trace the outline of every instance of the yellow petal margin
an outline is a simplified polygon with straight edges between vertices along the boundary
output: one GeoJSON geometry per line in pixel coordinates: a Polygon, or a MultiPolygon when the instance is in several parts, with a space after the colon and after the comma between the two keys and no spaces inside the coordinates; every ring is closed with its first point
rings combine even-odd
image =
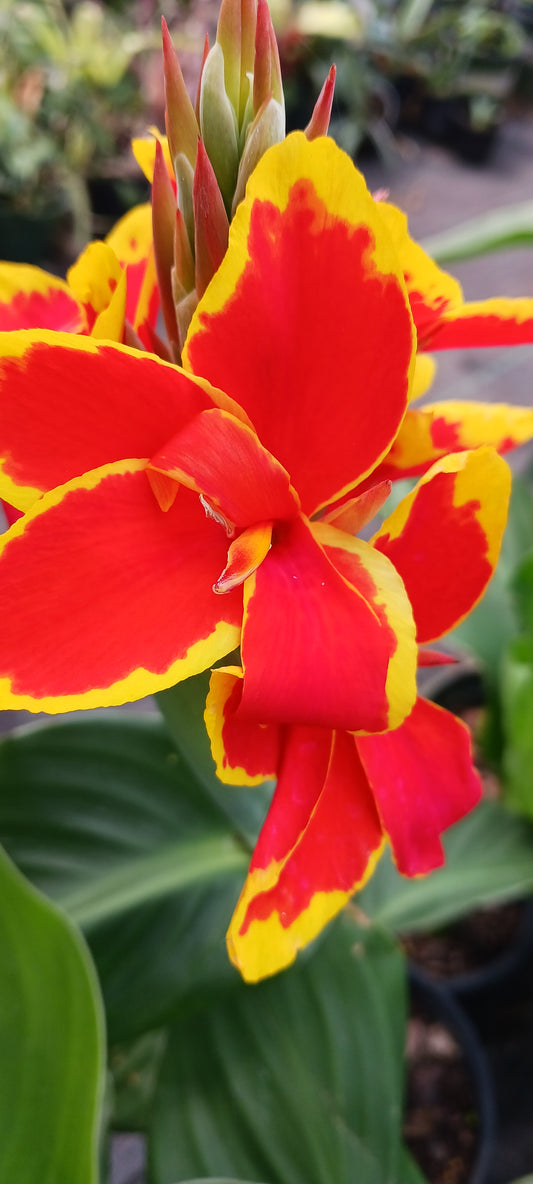
{"type": "Polygon", "coordinates": [[[47,494],[0,540],[0,708],[54,713],[120,704],[142,698],[201,671],[233,649],[240,638],[240,598],[213,596],[206,574],[219,563],[226,544],[211,527],[196,497],[185,492],[168,514],[160,512],[146,479],[146,460],[128,460],[101,467],[47,494]]]}
{"type": "Polygon", "coordinates": [[[324,549],[332,562],[350,583],[349,567],[344,567],[345,556],[353,556],[370,577],[375,590],[374,597],[375,605],[384,611],[387,621],[396,640],[396,648],[391,654],[388,667],[385,690],[389,707],[388,730],[399,726],[410,712],[416,700],[417,647],[415,637],[415,626],[411,608],[402,579],[389,561],[384,564],[380,561],[386,557],[363,540],[353,537],[322,522],[312,523],[312,533],[324,549]]]}
{"type": "Polygon", "coordinates": [[[167,137],[161,133],[155,126],[148,129],[151,137],[137,137],[132,140],[132,151],[137,162],[149,182],[152,183],[153,177],[157,141],[161,144],[165,162],[170,178],[174,178],[173,166],[167,137]]]}
{"type": "MultiPolygon", "coordinates": [[[[253,172],[247,185],[245,199],[238,208],[230,229],[230,252],[225,258],[223,266],[215,275],[193,317],[187,338],[191,339],[200,327],[202,315],[216,313],[223,307],[234,290],[249,257],[248,238],[254,200],[270,200],[281,212],[287,208],[295,179],[311,181],[317,196],[334,214],[335,218],[354,226],[364,223],[378,228],[373,256],[376,269],[385,275],[398,275],[399,261],[389,234],[383,232],[382,216],[384,207],[373,199],[362,176],[348,156],[330,139],[321,136],[310,143],[302,132],[294,132],[265,153],[253,172]]],[[[335,294],[317,293],[317,299],[331,298],[335,294]]],[[[182,356],[187,367],[187,342],[182,356]]]]}
{"type": "Polygon", "coordinates": [[[398,475],[419,472],[451,451],[466,450],[488,445],[500,452],[505,452],[528,441],[533,438],[533,409],[526,407],[513,406],[506,404],[489,404],[474,402],[450,401],[430,403],[419,409],[409,409],[385,462],[388,477],[392,475],[391,469],[395,469],[398,475]]]}
{"type": "Polygon", "coordinates": [[[420,353],[416,355],[416,360],[414,376],[410,397],[411,402],[423,396],[431,386],[434,380],[436,369],[436,364],[434,359],[428,354],[420,353]]]}
{"type": "Polygon", "coordinates": [[[229,666],[218,668],[211,673],[210,684],[204,715],[204,720],[210,741],[212,756],[216,766],[217,775],[222,782],[231,785],[255,786],[276,777],[279,743],[279,729],[275,726],[256,723],[239,723],[234,714],[239,703],[242,689],[243,672],[241,667],[229,666]]]}

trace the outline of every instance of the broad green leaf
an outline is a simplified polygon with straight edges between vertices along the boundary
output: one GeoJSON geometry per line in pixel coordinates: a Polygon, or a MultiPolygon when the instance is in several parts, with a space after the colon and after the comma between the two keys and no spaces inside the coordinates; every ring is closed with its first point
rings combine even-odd
{"type": "Polygon", "coordinates": [[[533,549],[521,559],[522,560],[515,572],[512,585],[518,608],[521,626],[533,636],[533,549]]]}
{"type": "Polygon", "coordinates": [[[154,1093],[160,1065],[166,1046],[166,1031],[160,1030],[146,1033],[129,1045],[114,1045],[109,1052],[109,1069],[108,1090],[114,1130],[142,1132],[148,1129],[154,1093]]]}
{"type": "Polygon", "coordinates": [[[313,954],[279,976],[253,987],[244,984],[194,1017],[173,1026],[155,1097],[149,1157],[151,1184],[169,1184],[192,1177],[226,1176],[283,1184],[383,1184],[417,1179],[406,1171],[401,1135],[405,1006],[404,960],[390,938],[373,928],[360,929],[347,914],[330,930],[313,954]]]}
{"type": "Polygon", "coordinates": [[[175,1007],[196,999],[198,993],[237,978],[227,959],[224,934],[247,869],[249,853],[223,813],[224,786],[220,785],[220,809],[176,751],[161,720],[143,715],[99,714],[23,730],[0,743],[0,833],[13,859],[34,883],[62,905],[87,933],[102,984],[112,1040],[126,1039],[160,1025],[175,1007]]]}
{"type": "Polygon", "coordinates": [[[356,899],[357,905],[372,919],[397,933],[418,931],[452,921],[478,906],[497,901],[515,899],[533,891],[533,827],[527,822],[512,815],[500,802],[485,801],[459,823],[450,829],[445,837],[446,865],[424,878],[409,879],[399,876],[388,854],[382,857],[372,878],[356,899]]]}
{"type": "Polygon", "coordinates": [[[533,246],[533,201],[525,201],[520,203],[505,206],[468,220],[448,230],[432,236],[423,241],[424,249],[440,264],[444,265],[454,261],[471,258],[504,248],[520,246],[533,246]]]}
{"type": "Polygon", "coordinates": [[[515,640],[508,650],[505,658],[502,681],[502,706],[504,730],[506,739],[503,761],[506,803],[525,815],[533,819],[533,632],[515,640]]]}
{"type": "Polygon", "coordinates": [[[104,1039],[102,1011],[96,978],[87,950],[75,929],[56,908],[29,885],[0,850],[0,944],[2,952],[0,972],[0,1179],[8,1184],[96,1184],[100,1114],[103,1093],[104,1039]]]}

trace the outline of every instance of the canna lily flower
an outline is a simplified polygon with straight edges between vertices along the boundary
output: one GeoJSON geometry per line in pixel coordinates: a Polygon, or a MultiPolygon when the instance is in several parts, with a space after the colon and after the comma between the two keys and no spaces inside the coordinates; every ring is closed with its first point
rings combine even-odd
{"type": "Polygon", "coordinates": [[[123,342],[129,325],[141,343],[150,348],[159,305],[153,253],[150,205],[138,206],[123,217],[103,242],[90,243],[68,272],[66,281],[35,266],[0,262],[0,330],[33,329],[49,329],[123,342]]]}
{"type": "MultiPolygon", "coordinates": [[[[245,672],[233,666],[212,671],[205,718],[218,775],[226,783],[254,785],[266,778],[278,778],[274,796],[255,849],[246,882],[228,932],[228,951],[246,980],[254,982],[287,966],[370,876],[387,840],[399,871],[408,877],[425,874],[444,863],[440,834],[476,805],[482,788],[473,764],[468,729],[449,713],[420,697],[401,725],[382,734],[362,735],[344,730],[263,721],[259,707],[248,709],[245,672]]],[[[425,646],[453,628],[481,596],[496,562],[505,521],[510,482],[507,466],[490,448],[457,454],[437,463],[379,529],[371,542],[402,575],[413,609],[419,643],[425,646]]],[[[321,524],[318,535],[328,555],[336,532],[321,524]]],[[[422,647],[419,664],[432,665],[440,656],[422,647]]]]}
{"type": "MultiPolygon", "coordinates": [[[[50,711],[121,703],[164,688],[213,664],[241,642],[248,701],[259,700],[262,718],[369,732],[400,726],[415,701],[416,646],[412,610],[403,581],[384,552],[330,525],[337,543],[327,550],[315,518],[364,479],[390,447],[406,410],[414,359],[414,332],[402,277],[377,207],[352,163],[331,141],[295,134],[267,153],[255,171],[232,225],[228,253],[198,306],[185,346],[185,370],[127,347],[80,336],[39,331],[2,334],[0,345],[1,496],[26,513],[1,540],[0,568],[0,705],[50,711]],[[337,294],[326,306],[315,295],[329,288],[337,294]]],[[[387,485],[342,512],[362,521],[386,497],[387,485]]]]}
{"type": "MultiPolygon", "coordinates": [[[[248,977],[259,977],[290,961],[372,869],[387,832],[409,874],[436,864],[439,833],[463,807],[443,794],[413,830],[414,801],[405,789],[409,810],[401,811],[372,770],[372,741],[390,754],[384,777],[403,742],[406,760],[422,723],[441,753],[433,714],[416,701],[417,650],[460,619],[479,597],[496,562],[509,492],[508,467],[491,449],[445,457],[368,542],[356,537],[385,501],[391,483],[372,478],[396,437],[408,405],[415,367],[415,335],[402,270],[381,212],[352,163],[331,141],[295,134],[263,155],[233,220],[227,254],[196,308],[185,345],[183,368],[123,345],[84,336],[40,330],[4,333],[0,338],[0,495],[25,512],[0,542],[0,706],[52,712],[120,703],[149,694],[205,669],[241,645],[239,721],[284,748],[266,759],[259,743],[252,774],[279,773],[280,820],[271,812],[232,931],[233,955],[248,977]],[[318,854],[334,836],[335,817],[344,840],[336,879],[318,854]],[[274,947],[272,963],[253,952],[258,926],[274,947]],[[285,813],[287,783],[294,808],[285,813]]],[[[464,775],[464,806],[472,803],[476,791],[464,775]]],[[[411,757],[414,785],[422,791],[416,757],[411,757]]],[[[462,776],[467,762],[463,751],[456,758],[462,776]]]]}

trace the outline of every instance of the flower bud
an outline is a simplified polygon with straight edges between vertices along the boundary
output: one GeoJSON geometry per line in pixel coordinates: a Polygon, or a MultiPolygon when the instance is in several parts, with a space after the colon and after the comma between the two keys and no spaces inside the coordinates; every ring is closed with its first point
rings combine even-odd
{"type": "Polygon", "coordinates": [[[200,122],[201,134],[207,153],[212,165],[223,197],[226,210],[230,212],[238,172],[239,158],[237,118],[232,104],[226,92],[224,82],[224,55],[221,47],[217,42],[209,52],[203,70],[200,97],[200,122]]]}
{"type": "Polygon", "coordinates": [[[336,67],[332,65],[315,105],[310,121],[305,130],[306,137],[310,140],[314,139],[322,135],[326,135],[329,127],[335,85],[336,73],[336,67]]]}
{"type": "Polygon", "coordinates": [[[222,197],[214,172],[202,141],[199,141],[193,191],[195,236],[195,286],[199,299],[222,261],[228,245],[229,223],[222,197]]]}
{"type": "Polygon", "coordinates": [[[248,126],[245,146],[241,158],[232,207],[232,215],[244,196],[248,178],[266,150],[283,139],[285,134],[285,117],[284,108],[270,95],[265,100],[252,123],[248,126]]]}

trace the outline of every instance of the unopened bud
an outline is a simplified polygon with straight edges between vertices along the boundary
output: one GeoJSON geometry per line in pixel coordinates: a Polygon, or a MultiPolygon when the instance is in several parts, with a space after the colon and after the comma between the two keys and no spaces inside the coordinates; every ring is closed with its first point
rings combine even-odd
{"type": "Polygon", "coordinates": [[[216,40],[221,49],[224,62],[225,91],[233,107],[239,131],[241,129],[248,96],[248,76],[252,74],[254,66],[256,27],[256,0],[222,0],[218,21],[216,40]]]}
{"type": "Polygon", "coordinates": [[[166,109],[166,128],[172,157],[174,161],[178,154],[184,154],[194,169],[199,130],[195,113],[185,85],[181,69],[164,17],[162,23],[163,51],[166,109]]]}
{"type": "Polygon", "coordinates": [[[221,263],[228,246],[229,222],[215,174],[204,147],[200,140],[198,147],[197,161],[194,180],[195,268],[195,286],[199,299],[203,294],[205,289],[221,263]]]}
{"type": "Polygon", "coordinates": [[[236,184],[239,160],[238,133],[237,119],[232,104],[224,88],[224,57],[220,45],[215,44],[209,52],[203,71],[200,98],[200,118],[201,136],[216,176],[223,198],[226,209],[229,213],[236,184]]]}
{"type": "Polygon", "coordinates": [[[246,142],[240,163],[232,208],[232,215],[244,196],[247,182],[253,170],[267,149],[284,139],[285,133],[285,112],[279,103],[270,95],[265,101],[253,122],[249,126],[247,133],[246,142]]]}
{"type": "Polygon", "coordinates": [[[305,134],[308,140],[312,140],[323,135],[327,135],[331,116],[331,112],[334,94],[336,74],[336,67],[332,65],[316,102],[310,121],[305,130],[305,134]]]}

